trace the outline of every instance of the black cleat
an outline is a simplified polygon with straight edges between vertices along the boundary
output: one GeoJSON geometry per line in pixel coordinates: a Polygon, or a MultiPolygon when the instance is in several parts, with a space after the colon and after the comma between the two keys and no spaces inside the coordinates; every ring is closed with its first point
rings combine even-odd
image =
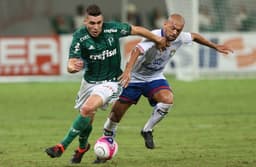
{"type": "Polygon", "coordinates": [[[60,144],[55,145],[57,146],[50,147],[45,150],[46,153],[52,158],[56,158],[61,156],[64,151],[64,147],[60,144]]]}
{"type": "Polygon", "coordinates": [[[72,158],[70,161],[72,164],[76,164],[80,163],[85,152],[86,153],[90,148],[90,144],[88,144],[86,148],[83,150],[81,152],[79,148],[75,150],[72,158]]]}
{"type": "Polygon", "coordinates": [[[152,131],[150,131],[144,132],[142,129],[141,133],[142,137],[143,137],[145,142],[145,146],[149,149],[154,149],[155,147],[153,139],[152,131]]]}
{"type": "Polygon", "coordinates": [[[93,165],[94,164],[99,164],[106,163],[108,161],[105,159],[100,159],[98,156],[95,161],[94,159],[93,165]]]}

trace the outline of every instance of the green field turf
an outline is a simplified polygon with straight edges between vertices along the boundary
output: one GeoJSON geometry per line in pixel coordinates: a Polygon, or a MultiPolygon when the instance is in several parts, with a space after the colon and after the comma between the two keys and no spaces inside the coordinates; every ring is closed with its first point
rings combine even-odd
{"type": "MultiPolygon", "coordinates": [[[[205,80],[189,82],[185,82],[174,80],[171,82],[175,93],[175,105],[173,109],[165,119],[155,128],[154,137],[156,146],[156,150],[149,150],[144,147],[144,142],[140,134],[141,129],[151,113],[151,109],[144,98],[135,106],[130,109],[122,121],[118,129],[118,133],[116,139],[119,145],[119,150],[115,158],[105,164],[99,165],[93,165],[92,162],[95,158],[92,148],[87,154],[80,165],[70,165],[69,160],[78,143],[76,139],[59,159],[51,159],[43,152],[46,147],[54,145],[61,140],[70,126],[77,113],[73,108],[75,98],[80,82],[33,83],[22,83],[0,84],[0,167],[69,167],[73,166],[90,167],[94,167],[98,166],[103,167],[256,167],[256,79],[247,79],[245,80],[205,80]]],[[[96,115],[93,132],[89,141],[93,144],[97,138],[101,136],[102,132],[102,126],[109,111],[103,111],[99,110],[96,115]]]]}

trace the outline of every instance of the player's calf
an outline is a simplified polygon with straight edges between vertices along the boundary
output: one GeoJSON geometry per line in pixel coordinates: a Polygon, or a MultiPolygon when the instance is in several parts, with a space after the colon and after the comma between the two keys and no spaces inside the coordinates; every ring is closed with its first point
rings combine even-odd
{"type": "Polygon", "coordinates": [[[155,146],[152,133],[153,129],[156,125],[157,124],[168,114],[169,109],[171,109],[172,105],[173,104],[157,103],[156,107],[155,105],[153,111],[153,112],[145,125],[141,132],[142,137],[143,137],[145,142],[145,146],[149,149],[154,149],[155,147],[155,146]]]}

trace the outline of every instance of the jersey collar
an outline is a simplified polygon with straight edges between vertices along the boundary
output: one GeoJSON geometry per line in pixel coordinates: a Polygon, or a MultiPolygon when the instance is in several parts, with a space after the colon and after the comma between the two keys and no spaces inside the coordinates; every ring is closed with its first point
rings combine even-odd
{"type": "Polygon", "coordinates": [[[161,31],[161,36],[164,37],[164,32],[162,28],[161,31]]]}

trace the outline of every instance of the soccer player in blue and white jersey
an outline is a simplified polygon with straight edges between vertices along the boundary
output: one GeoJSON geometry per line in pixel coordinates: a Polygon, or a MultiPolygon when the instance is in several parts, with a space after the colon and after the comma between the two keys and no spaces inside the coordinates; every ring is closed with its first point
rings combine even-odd
{"type": "Polygon", "coordinates": [[[198,33],[182,32],[185,22],[184,18],[179,14],[172,14],[163,25],[163,28],[152,31],[156,35],[164,37],[170,42],[170,46],[163,51],[158,50],[153,42],[146,39],[136,45],[135,49],[132,51],[129,62],[131,64],[135,63],[134,67],[131,73],[131,79],[128,86],[123,91],[113,106],[109,116],[104,125],[104,136],[113,136],[121,119],[124,114],[132,104],[136,104],[142,95],[146,97],[153,109],[152,114],[141,131],[141,134],[145,141],[145,146],[149,149],[154,149],[155,145],[154,144],[152,132],[155,125],[161,121],[168,113],[171,110],[174,103],[174,96],[171,88],[163,74],[164,67],[174,55],[177,49],[184,44],[189,44],[195,42],[214,49],[221,53],[226,54],[233,51],[228,46],[215,44],[206,39],[198,33]]]}

